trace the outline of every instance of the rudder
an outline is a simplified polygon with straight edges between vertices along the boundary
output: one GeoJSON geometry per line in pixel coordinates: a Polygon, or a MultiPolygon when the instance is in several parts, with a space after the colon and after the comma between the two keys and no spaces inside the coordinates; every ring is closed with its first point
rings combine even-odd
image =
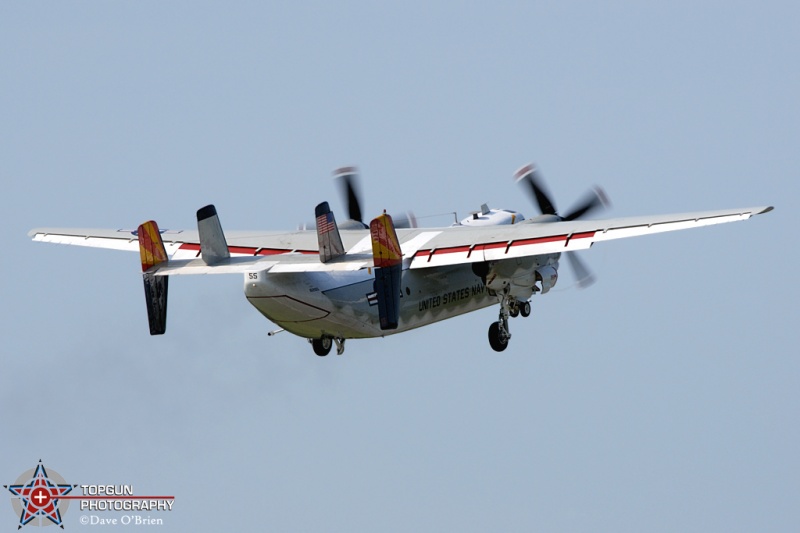
{"type": "Polygon", "coordinates": [[[384,213],[371,221],[370,225],[375,271],[375,290],[377,294],[381,330],[397,329],[399,322],[399,317],[402,270],[402,253],[391,216],[384,213]]]}
{"type": "Polygon", "coordinates": [[[149,221],[140,225],[137,232],[138,236],[145,294],[149,326],[151,335],[160,335],[165,333],[167,308],[168,276],[158,276],[148,271],[157,265],[168,261],[167,255],[159,229],[155,221],[149,221]]]}

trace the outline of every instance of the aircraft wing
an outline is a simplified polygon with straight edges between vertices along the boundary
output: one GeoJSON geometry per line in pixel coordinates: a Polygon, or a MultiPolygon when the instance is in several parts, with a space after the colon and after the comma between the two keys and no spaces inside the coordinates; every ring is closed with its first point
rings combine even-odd
{"type": "Polygon", "coordinates": [[[586,249],[596,242],[692,228],[749,219],[753,215],[765,213],[772,210],[771,206],[749,208],[595,220],[521,223],[514,225],[479,227],[456,227],[444,229],[426,242],[412,254],[410,268],[425,268],[474,262],[491,261],[586,249]]]}
{"type": "MultiPolygon", "coordinates": [[[[772,207],[762,207],[611,219],[562,222],[537,222],[498,226],[430,228],[397,230],[404,260],[413,268],[425,268],[474,262],[491,261],[585,249],[596,242],[743,220],[770,211],[772,207]]],[[[230,257],[210,266],[200,258],[200,238],[197,230],[161,230],[161,236],[169,261],[158,266],[154,275],[219,274],[266,270],[273,272],[346,271],[372,266],[372,248],[369,230],[344,230],[341,235],[347,254],[327,263],[320,263],[316,231],[225,231],[230,257]]],[[[34,241],[139,252],[137,229],[36,228],[28,233],[34,241]]]]}

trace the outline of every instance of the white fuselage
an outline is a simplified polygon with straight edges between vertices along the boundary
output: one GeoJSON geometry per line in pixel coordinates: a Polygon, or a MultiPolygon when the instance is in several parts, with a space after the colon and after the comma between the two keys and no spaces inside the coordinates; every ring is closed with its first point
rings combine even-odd
{"type": "MultiPolygon", "coordinates": [[[[374,273],[372,268],[348,272],[315,272],[270,274],[263,272],[245,274],[244,292],[249,302],[267,318],[289,332],[308,338],[327,336],[343,338],[363,338],[383,336],[402,332],[483,308],[498,303],[497,296],[474,271],[471,264],[425,269],[404,269],[402,276],[399,325],[395,330],[380,330],[377,300],[374,296],[374,273]]],[[[527,299],[533,292],[533,270],[545,264],[557,263],[559,253],[537,258],[516,259],[496,262],[491,267],[491,273],[508,280],[506,292],[521,299],[527,299]]]]}

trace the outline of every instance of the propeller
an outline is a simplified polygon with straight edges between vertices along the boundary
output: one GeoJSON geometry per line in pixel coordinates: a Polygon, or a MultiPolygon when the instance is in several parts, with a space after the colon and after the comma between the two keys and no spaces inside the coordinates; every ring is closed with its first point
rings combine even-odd
{"type": "Polygon", "coordinates": [[[596,281],[596,277],[593,274],[575,252],[567,252],[566,256],[571,266],[579,288],[586,288],[592,285],[596,281]]]}
{"type": "MultiPolygon", "coordinates": [[[[595,187],[586,193],[570,212],[563,216],[559,215],[550,195],[544,185],[544,181],[538,169],[532,164],[528,164],[516,171],[514,175],[515,180],[526,184],[532,199],[536,204],[543,215],[551,215],[557,217],[558,221],[571,221],[579,219],[600,208],[607,208],[610,204],[608,198],[601,188],[595,187]]],[[[566,252],[566,256],[580,288],[586,288],[595,282],[596,278],[581,259],[573,252],[566,252]]]]}
{"type": "MultiPolygon", "coordinates": [[[[363,227],[367,227],[363,221],[361,196],[360,191],[358,173],[357,167],[350,166],[337,169],[333,173],[334,179],[339,182],[342,193],[345,198],[347,205],[348,218],[352,221],[360,223],[363,227]]],[[[393,217],[394,226],[397,228],[416,228],[418,223],[412,211],[408,211],[404,213],[393,217]]]]}
{"type": "Polygon", "coordinates": [[[610,204],[602,188],[596,187],[586,193],[579,203],[565,216],[558,215],[555,205],[543,184],[541,174],[533,164],[528,164],[519,169],[514,175],[516,181],[526,183],[532,198],[538,206],[542,214],[556,216],[563,221],[570,221],[578,219],[600,207],[606,207],[610,204]]]}
{"type": "Polygon", "coordinates": [[[360,197],[361,197],[358,185],[358,171],[356,167],[342,167],[333,172],[334,177],[339,183],[347,204],[348,219],[363,223],[360,197]]]}

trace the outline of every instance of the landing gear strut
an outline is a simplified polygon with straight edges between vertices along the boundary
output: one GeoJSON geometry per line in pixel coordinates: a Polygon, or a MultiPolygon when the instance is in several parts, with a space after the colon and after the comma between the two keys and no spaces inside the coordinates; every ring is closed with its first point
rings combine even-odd
{"type": "Polygon", "coordinates": [[[336,345],[337,349],[337,355],[341,355],[344,353],[345,345],[345,339],[344,339],[336,337],[333,339],[336,345]]]}

